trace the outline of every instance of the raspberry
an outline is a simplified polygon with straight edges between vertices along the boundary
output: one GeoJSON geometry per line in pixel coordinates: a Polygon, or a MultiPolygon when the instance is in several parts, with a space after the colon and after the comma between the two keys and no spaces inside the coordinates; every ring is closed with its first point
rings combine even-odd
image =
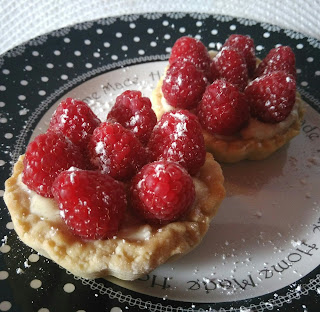
{"type": "Polygon", "coordinates": [[[184,60],[188,60],[194,64],[197,69],[201,70],[208,79],[210,79],[210,67],[211,59],[206,48],[202,42],[191,37],[185,36],[178,39],[174,44],[172,48],[171,53],[169,60],[170,65],[174,63],[179,57],[184,60]]]}
{"type": "Polygon", "coordinates": [[[242,54],[245,59],[248,71],[248,77],[252,77],[256,68],[256,63],[255,48],[253,39],[248,36],[236,34],[232,34],[234,35],[230,35],[224,44],[223,47],[229,47],[235,49],[242,54]]]}
{"type": "Polygon", "coordinates": [[[60,172],[68,169],[73,166],[80,168],[86,168],[86,164],[85,159],[78,146],[75,145],[70,141],[59,134],[52,132],[47,132],[36,137],[27,147],[24,160],[24,167],[22,179],[23,183],[27,185],[29,189],[33,190],[38,194],[45,197],[53,197],[51,190],[51,187],[54,180],[60,172]]]}
{"type": "Polygon", "coordinates": [[[195,199],[195,188],[192,179],[185,169],[176,163],[165,160],[161,160],[146,165],[142,169],[132,180],[130,191],[133,208],[146,219],[152,222],[165,223],[171,222],[183,216],[191,207],[195,199]]]}
{"type": "Polygon", "coordinates": [[[50,122],[48,131],[58,132],[70,139],[74,143],[80,146],[85,149],[91,135],[93,131],[100,123],[100,121],[87,104],[84,102],[70,98],[68,98],[60,103],[52,117],[50,122]]]}
{"type": "Polygon", "coordinates": [[[285,119],[290,113],[295,102],[296,92],[296,83],[294,78],[290,75],[282,71],[273,72],[253,80],[248,86],[244,92],[250,106],[252,116],[264,122],[271,123],[276,123],[285,119]]]}
{"type": "Polygon", "coordinates": [[[296,78],[295,56],[292,50],[289,46],[280,46],[269,51],[269,52],[259,65],[254,76],[258,77],[275,71],[284,71],[296,78]]]}
{"type": "Polygon", "coordinates": [[[107,117],[107,120],[111,121],[115,121],[119,123],[126,128],[132,131],[138,138],[143,144],[147,144],[152,130],[155,125],[157,121],[156,115],[152,109],[150,100],[146,97],[142,97],[141,91],[131,91],[129,90],[124,92],[116,98],[115,104],[112,108],[107,117]]]}
{"type": "Polygon", "coordinates": [[[60,173],[53,183],[52,190],[55,198],[59,205],[60,213],[65,222],[72,232],[77,235],[87,239],[102,239],[114,236],[117,232],[127,206],[126,192],[123,184],[115,180],[111,177],[98,171],[74,170],[70,170],[60,173]]]}
{"type": "Polygon", "coordinates": [[[216,80],[209,86],[207,88],[199,105],[198,112],[198,116],[200,123],[203,127],[205,129],[214,134],[227,135],[233,135],[246,125],[250,117],[249,107],[243,94],[235,86],[228,82],[223,80],[216,80]]]}
{"type": "Polygon", "coordinates": [[[94,131],[88,144],[89,152],[92,163],[98,167],[104,172],[119,180],[124,180],[129,179],[140,170],[145,163],[147,163],[149,158],[145,148],[133,133],[118,123],[106,122],[102,122],[94,131]]]}
{"type": "Polygon", "coordinates": [[[213,60],[211,66],[212,74],[213,76],[217,72],[219,73],[219,77],[222,78],[238,87],[242,92],[246,86],[248,82],[248,72],[245,60],[243,56],[238,51],[228,47],[225,47],[219,52],[213,60]]]}
{"type": "Polygon", "coordinates": [[[166,73],[165,79],[163,80],[162,89],[163,95],[167,102],[172,106],[178,108],[191,109],[197,106],[198,102],[200,101],[207,84],[206,80],[202,72],[196,69],[196,67],[189,61],[184,61],[180,59],[173,63],[169,68],[166,73]]]}
{"type": "Polygon", "coordinates": [[[164,114],[154,129],[151,135],[148,146],[153,160],[158,160],[165,159],[177,162],[185,168],[192,175],[198,172],[198,171],[205,161],[206,151],[201,127],[197,118],[195,115],[186,110],[174,110],[164,114]]]}

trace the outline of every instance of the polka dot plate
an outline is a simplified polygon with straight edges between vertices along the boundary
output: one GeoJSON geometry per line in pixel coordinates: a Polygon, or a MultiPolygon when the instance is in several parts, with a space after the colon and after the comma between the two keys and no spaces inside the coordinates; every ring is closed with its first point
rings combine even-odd
{"type": "Polygon", "coordinates": [[[320,205],[319,184],[320,162],[320,42],[295,32],[264,23],[226,16],[191,13],[157,13],[114,17],[78,24],[43,35],[21,45],[0,56],[0,138],[1,148],[0,167],[1,173],[0,240],[0,311],[36,311],[40,312],[65,311],[109,311],[113,312],[136,311],[247,311],[318,311],[320,288],[320,205]],[[103,120],[117,95],[126,89],[138,89],[148,97],[163,72],[173,43],[181,36],[188,35],[201,39],[209,49],[219,49],[227,37],[233,33],[248,34],[255,40],[257,56],[263,58],[272,47],[289,44],[296,54],[298,90],[308,105],[301,133],[288,144],[266,160],[257,162],[242,162],[231,165],[222,165],[226,181],[227,196],[203,241],[198,248],[180,260],[163,265],[148,275],[134,282],[123,282],[115,279],[103,280],[86,280],[74,276],[21,243],[15,233],[3,200],[4,182],[10,175],[13,164],[24,151],[29,140],[46,129],[51,115],[61,99],[70,96],[85,100],[103,120]]]}

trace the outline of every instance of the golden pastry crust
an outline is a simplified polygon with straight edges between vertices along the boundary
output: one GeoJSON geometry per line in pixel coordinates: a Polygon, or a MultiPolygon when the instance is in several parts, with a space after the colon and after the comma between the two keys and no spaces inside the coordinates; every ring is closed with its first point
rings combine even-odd
{"type": "MultiPolygon", "coordinates": [[[[161,226],[151,226],[127,212],[126,219],[115,238],[104,240],[85,240],[72,234],[59,216],[58,207],[54,200],[47,199],[57,212],[54,218],[47,218],[31,211],[32,196],[39,196],[25,188],[21,181],[21,174],[23,170],[23,156],[21,156],[14,167],[13,175],[6,181],[4,199],[11,215],[15,230],[22,241],[29,246],[74,274],[86,278],[105,278],[111,275],[124,280],[134,280],[148,273],[171,258],[178,257],[187,253],[199,244],[207,231],[211,220],[217,212],[219,205],[225,196],[224,179],[220,165],[214,160],[211,154],[207,153],[206,160],[197,177],[193,178],[196,190],[196,200],[193,207],[183,219],[161,226]]],[[[46,209],[45,205],[41,208],[46,209]]]]}
{"type": "MultiPolygon", "coordinates": [[[[289,127],[279,132],[270,138],[263,139],[253,138],[249,138],[249,139],[241,137],[241,135],[228,138],[223,138],[220,136],[216,136],[203,129],[204,138],[207,151],[213,154],[214,158],[219,162],[232,163],[247,159],[252,160],[261,160],[266,158],[287,143],[294,137],[299,134],[305,110],[305,106],[299,94],[297,93],[296,97],[297,117],[289,127]]],[[[158,119],[166,112],[166,108],[164,106],[162,101],[163,95],[161,90],[164,77],[161,77],[157,84],[156,88],[153,90],[151,98],[153,110],[154,110],[158,119]]],[[[257,58],[257,64],[261,61],[257,58]]]]}

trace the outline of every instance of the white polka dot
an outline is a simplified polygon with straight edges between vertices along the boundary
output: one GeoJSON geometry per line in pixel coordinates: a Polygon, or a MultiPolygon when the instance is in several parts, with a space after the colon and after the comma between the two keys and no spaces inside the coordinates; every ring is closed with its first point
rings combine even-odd
{"type": "Polygon", "coordinates": [[[94,66],[90,63],[86,63],[85,66],[87,68],[91,68],[94,66]]]}
{"type": "Polygon", "coordinates": [[[6,224],[6,228],[10,230],[13,230],[14,228],[13,222],[9,222],[6,224]]]}
{"type": "Polygon", "coordinates": [[[24,80],[22,80],[21,79],[20,84],[24,86],[28,85],[28,81],[24,80]]]}
{"type": "Polygon", "coordinates": [[[147,34],[153,34],[154,32],[155,31],[151,28],[148,28],[147,32],[149,33],[147,34]]]}
{"type": "Polygon", "coordinates": [[[213,29],[211,32],[212,35],[217,35],[218,34],[218,30],[217,29],[213,29]]]}
{"type": "Polygon", "coordinates": [[[63,80],[67,80],[68,78],[68,76],[64,74],[62,75],[61,76],[62,81],[63,80]]]}
{"type": "Polygon", "coordinates": [[[61,53],[59,50],[55,50],[54,53],[57,57],[58,56],[62,54],[61,53]]]}
{"type": "Polygon", "coordinates": [[[185,27],[180,27],[179,30],[180,33],[185,33],[186,29],[185,27]]]}
{"type": "Polygon", "coordinates": [[[8,253],[11,249],[11,247],[9,245],[5,244],[1,246],[0,247],[0,252],[4,253],[8,253]]]}
{"type": "Polygon", "coordinates": [[[45,308],[41,308],[36,312],[50,312],[49,309],[45,308]]]}
{"type": "Polygon", "coordinates": [[[166,20],[164,20],[162,24],[164,25],[162,26],[168,26],[169,24],[170,23],[166,20]]]}
{"type": "Polygon", "coordinates": [[[111,58],[113,60],[117,60],[118,58],[118,56],[116,55],[112,55],[111,58]]]}
{"type": "Polygon", "coordinates": [[[31,254],[28,258],[30,262],[34,262],[32,263],[39,261],[39,255],[37,254],[31,254]]]}
{"type": "Polygon", "coordinates": [[[37,93],[41,96],[44,96],[46,93],[46,91],[42,90],[41,90],[37,93]]]}
{"type": "Polygon", "coordinates": [[[75,312],[87,312],[84,310],[78,310],[75,312]]]}
{"type": "Polygon", "coordinates": [[[66,43],[70,43],[71,42],[70,38],[66,37],[64,39],[65,44],[66,43]]]}
{"type": "Polygon", "coordinates": [[[264,49],[264,46],[260,45],[257,45],[256,48],[257,51],[260,51],[264,49]]]}
{"type": "Polygon", "coordinates": [[[3,197],[4,193],[4,190],[0,190],[0,197],[3,197]]]}
{"type": "Polygon", "coordinates": [[[48,82],[49,78],[45,76],[43,76],[42,78],[41,76],[41,81],[46,82],[48,82]]]}
{"type": "Polygon", "coordinates": [[[145,51],[141,49],[138,51],[139,56],[140,55],[144,55],[145,53],[145,51]]]}
{"type": "Polygon", "coordinates": [[[97,34],[102,34],[103,32],[103,30],[99,28],[97,29],[96,30],[97,34]]]}
{"type": "Polygon", "coordinates": [[[100,57],[100,53],[98,52],[94,52],[93,55],[94,57],[99,58],[100,57]]]}
{"type": "Polygon", "coordinates": [[[122,309],[118,307],[114,307],[109,311],[112,312],[122,312],[122,309]]]}
{"type": "Polygon", "coordinates": [[[109,48],[110,47],[110,43],[108,42],[104,42],[104,47],[109,48]]]}
{"type": "Polygon", "coordinates": [[[298,43],[296,47],[298,48],[296,49],[301,49],[305,46],[301,43],[300,43],[299,44],[298,43]]]}
{"type": "Polygon", "coordinates": [[[79,56],[81,56],[81,52],[77,50],[77,51],[74,52],[74,55],[79,56]]]}
{"type": "Polygon", "coordinates": [[[200,21],[197,21],[196,24],[197,27],[200,27],[204,24],[200,21]]]}
{"type": "Polygon", "coordinates": [[[230,25],[230,30],[235,30],[237,28],[236,25],[230,25]]]}
{"type": "Polygon", "coordinates": [[[42,282],[38,279],[35,279],[30,282],[30,287],[34,289],[37,289],[41,287],[42,286],[42,282]]]}
{"type": "Polygon", "coordinates": [[[297,68],[296,71],[296,73],[300,74],[302,71],[301,69],[297,68]]]}
{"type": "Polygon", "coordinates": [[[7,139],[11,139],[13,136],[13,134],[11,133],[5,133],[4,137],[7,139]]]}
{"type": "Polygon", "coordinates": [[[39,56],[39,52],[37,51],[33,51],[32,54],[34,56],[39,56]]]}
{"type": "Polygon", "coordinates": [[[155,41],[151,41],[153,42],[150,42],[150,46],[155,47],[157,46],[157,43],[155,41]]]}
{"type": "Polygon", "coordinates": [[[165,34],[164,37],[164,39],[168,40],[172,37],[168,34],[165,34]]]}
{"type": "Polygon", "coordinates": [[[118,32],[117,31],[116,36],[117,38],[121,38],[122,37],[122,33],[118,32]]]}
{"type": "Polygon", "coordinates": [[[18,98],[19,100],[24,101],[26,98],[26,96],[24,95],[19,95],[18,98]]]}
{"type": "Polygon", "coordinates": [[[5,103],[1,101],[0,102],[0,107],[4,107],[5,105],[5,103]]]}
{"type": "Polygon", "coordinates": [[[7,69],[4,69],[2,70],[3,74],[7,75],[11,72],[7,69]]]}
{"type": "Polygon", "coordinates": [[[130,22],[129,27],[132,29],[136,28],[136,24],[135,23],[131,23],[130,22]]]}
{"type": "Polygon", "coordinates": [[[120,48],[124,51],[127,51],[128,50],[128,46],[124,45],[120,48]]]}
{"type": "Polygon", "coordinates": [[[306,81],[302,81],[301,84],[301,86],[307,86],[308,84],[308,82],[306,81]]]}
{"type": "Polygon", "coordinates": [[[11,309],[12,305],[9,301],[2,301],[0,304],[0,311],[7,311],[11,309]]]}
{"type": "Polygon", "coordinates": [[[67,67],[72,68],[74,66],[72,62],[68,62],[66,63],[67,67]]]}
{"type": "MultiPolygon", "coordinates": [[[[316,71],[315,74],[316,76],[320,76],[320,71],[316,71]]],[[[1,105],[1,101],[0,103],[1,105]]]]}
{"type": "Polygon", "coordinates": [[[308,57],[307,60],[307,62],[313,62],[314,60],[314,58],[312,57],[308,57]]]}
{"type": "Polygon", "coordinates": [[[200,34],[196,34],[198,35],[195,35],[195,39],[200,40],[202,39],[200,34]]]}
{"type": "Polygon", "coordinates": [[[8,278],[9,274],[7,271],[0,271],[0,280],[4,280],[8,278]]]}
{"type": "Polygon", "coordinates": [[[265,32],[263,35],[264,38],[269,38],[270,37],[270,33],[269,32],[265,32]]]}
{"type": "Polygon", "coordinates": [[[25,68],[27,71],[31,71],[32,70],[32,66],[28,65],[26,66],[25,67],[25,68]]]}
{"type": "Polygon", "coordinates": [[[7,88],[3,85],[0,85],[0,91],[5,91],[6,89],[7,88]]]}
{"type": "Polygon", "coordinates": [[[47,66],[47,68],[51,69],[55,66],[51,63],[49,63],[45,66],[47,66]]]}
{"type": "Polygon", "coordinates": [[[70,283],[66,283],[68,284],[65,284],[63,288],[66,293],[72,293],[75,289],[75,288],[74,284],[70,283]]]}
{"type": "MultiPolygon", "coordinates": [[[[8,119],[7,121],[7,118],[3,117],[1,118],[0,119],[0,123],[7,123],[8,119]]],[[[0,166],[1,164],[1,159],[0,161],[0,166]]]]}
{"type": "Polygon", "coordinates": [[[165,49],[167,53],[170,53],[171,51],[171,47],[168,47],[165,49]]]}
{"type": "Polygon", "coordinates": [[[136,36],[132,39],[136,42],[139,42],[140,40],[140,38],[136,36]]]}
{"type": "Polygon", "coordinates": [[[91,43],[92,42],[88,39],[84,40],[84,42],[86,45],[90,45],[91,43]]]}

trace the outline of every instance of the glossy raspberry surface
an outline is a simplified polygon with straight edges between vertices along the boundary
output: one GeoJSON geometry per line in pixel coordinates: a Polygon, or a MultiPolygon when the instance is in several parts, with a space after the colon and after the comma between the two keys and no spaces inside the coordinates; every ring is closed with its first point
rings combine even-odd
{"type": "Polygon", "coordinates": [[[143,97],[140,91],[127,90],[117,97],[114,105],[108,115],[107,120],[111,121],[115,121],[119,123],[126,128],[132,131],[138,138],[143,144],[147,144],[152,130],[158,120],[151,106],[151,102],[148,97],[143,97]]]}
{"type": "Polygon", "coordinates": [[[73,166],[80,168],[86,168],[87,165],[79,147],[61,135],[53,132],[47,132],[36,137],[27,147],[24,160],[24,167],[22,179],[23,183],[27,185],[29,189],[34,191],[38,194],[45,197],[53,197],[51,190],[52,184],[54,180],[60,172],[68,169],[73,166]]]}
{"type": "Polygon", "coordinates": [[[257,77],[276,71],[284,71],[296,78],[295,56],[292,50],[289,46],[280,46],[270,50],[266,57],[262,61],[257,68],[255,75],[257,77]]]}
{"type": "Polygon", "coordinates": [[[296,91],[296,83],[294,77],[283,71],[278,71],[276,72],[272,72],[254,80],[249,84],[245,91],[245,95],[250,106],[251,114],[258,119],[267,123],[276,123],[285,119],[290,113],[295,103],[296,91]]]}
{"type": "Polygon", "coordinates": [[[252,77],[254,73],[256,68],[256,64],[255,47],[253,39],[248,36],[237,34],[233,34],[228,37],[228,38],[224,44],[223,47],[229,47],[235,49],[240,53],[242,54],[245,59],[248,71],[248,77],[252,77]]]}
{"type": "Polygon", "coordinates": [[[118,123],[108,122],[102,122],[94,131],[88,145],[90,158],[92,163],[105,173],[109,174],[114,178],[120,180],[128,180],[141,169],[142,166],[148,162],[149,158],[146,150],[136,136],[129,130],[118,123]]]}
{"type": "Polygon", "coordinates": [[[51,119],[49,126],[48,131],[58,132],[70,139],[74,143],[80,146],[84,149],[86,149],[86,146],[93,131],[100,123],[99,119],[93,112],[89,106],[84,102],[72,98],[68,98],[61,102],[54,113],[51,119]]]}
{"type": "Polygon", "coordinates": [[[52,190],[54,197],[59,204],[60,214],[69,228],[77,235],[87,239],[102,239],[116,235],[127,205],[126,192],[123,184],[115,180],[111,177],[98,171],[74,170],[69,170],[61,173],[55,180],[53,184],[52,190]]]}
{"type": "Polygon", "coordinates": [[[203,128],[213,134],[226,135],[233,135],[246,125],[250,117],[249,107],[243,94],[239,90],[239,89],[230,83],[224,80],[217,80],[207,87],[199,106],[198,111],[198,118],[203,128]]]}
{"type": "Polygon", "coordinates": [[[195,115],[186,110],[174,110],[164,114],[155,127],[151,135],[148,146],[153,160],[158,160],[165,159],[177,162],[183,166],[191,174],[196,174],[205,161],[205,157],[206,153],[203,135],[198,119],[195,115]]]}
{"type": "Polygon", "coordinates": [[[171,53],[169,60],[170,66],[174,62],[179,58],[184,60],[188,60],[194,64],[199,70],[203,71],[204,75],[210,80],[210,67],[211,59],[208,53],[207,49],[201,41],[191,37],[183,36],[176,41],[172,48],[171,53]]]}
{"type": "Polygon", "coordinates": [[[197,69],[190,61],[186,60],[179,59],[171,64],[169,68],[163,81],[162,88],[162,92],[164,97],[169,104],[174,107],[177,108],[191,109],[197,106],[207,85],[207,81],[204,76],[202,72],[197,69]]]}
{"type": "Polygon", "coordinates": [[[246,63],[243,55],[233,48],[225,47],[219,52],[213,60],[211,65],[212,75],[216,75],[217,72],[220,78],[222,78],[238,87],[242,92],[246,86],[248,82],[248,72],[246,63]]]}
{"type": "Polygon", "coordinates": [[[141,171],[133,178],[130,191],[133,209],[147,220],[152,222],[165,223],[176,220],[183,216],[191,207],[195,199],[195,190],[192,178],[179,164],[165,160],[163,160],[150,163],[143,167],[141,171]]]}

